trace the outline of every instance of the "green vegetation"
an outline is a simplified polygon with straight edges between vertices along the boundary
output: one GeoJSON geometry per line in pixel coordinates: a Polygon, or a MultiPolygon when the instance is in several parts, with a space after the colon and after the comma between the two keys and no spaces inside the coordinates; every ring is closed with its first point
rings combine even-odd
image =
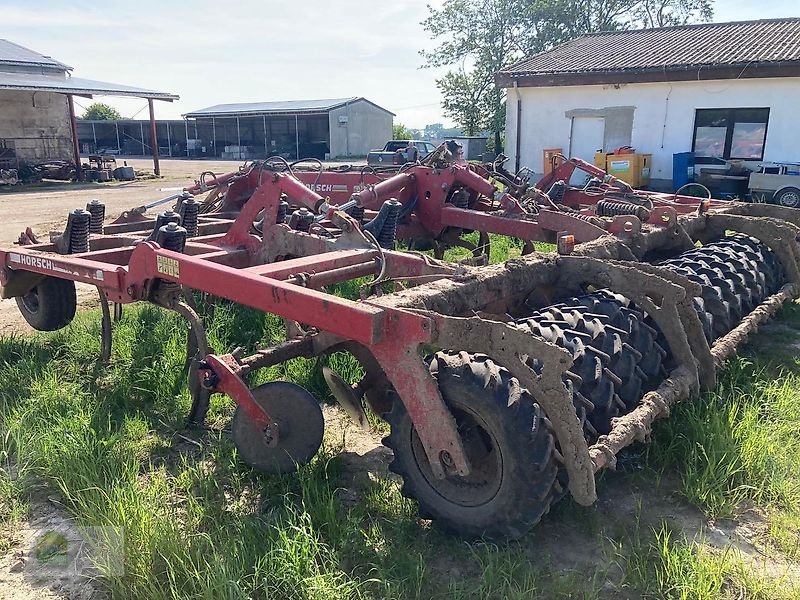
{"type": "Polygon", "coordinates": [[[87,120],[120,120],[122,117],[118,110],[107,104],[99,102],[95,102],[88,106],[83,114],[80,118],[87,120]]]}
{"type": "Polygon", "coordinates": [[[408,129],[403,123],[393,124],[392,131],[392,139],[397,140],[409,140],[413,139],[412,131],[408,129]]]}
{"type": "MultiPolygon", "coordinates": [[[[0,549],[6,550],[29,505],[55,494],[79,524],[121,526],[125,536],[125,574],[102,579],[114,598],[639,598],[798,598],[796,583],[785,571],[799,555],[800,539],[800,408],[800,364],[791,345],[800,339],[800,309],[793,305],[778,318],[779,335],[762,334],[748,355],[730,363],[713,394],[676,408],[671,419],[658,422],[652,445],[632,449],[624,459],[642,468],[600,478],[600,504],[588,509],[563,500],[534,532],[521,542],[501,547],[459,540],[417,518],[415,503],[401,496],[398,482],[368,461],[342,452],[341,436],[296,475],[262,477],[240,463],[225,428],[232,411],[231,401],[215,396],[209,417],[210,431],[185,429],[183,419],[190,405],[182,371],[186,328],[176,316],[149,306],[130,307],[115,328],[113,361],[107,368],[92,369],[99,350],[99,318],[95,310],[79,316],[71,326],[54,334],[0,339],[0,549]],[[756,511],[763,525],[758,547],[773,567],[766,569],[732,547],[711,543],[653,500],[663,497],[702,523],[701,512],[718,519],[756,511]],[[632,497],[644,498],[638,508],[632,497]]],[[[211,345],[216,348],[249,347],[280,339],[280,320],[244,308],[218,304],[210,321],[211,345]]],[[[319,361],[299,359],[255,374],[252,385],[274,378],[291,379],[330,402],[319,361]]],[[[358,377],[358,365],[345,354],[326,359],[349,380],[358,377]]],[[[519,244],[493,238],[492,259],[519,252],[519,244]]],[[[352,298],[355,284],[339,290],[352,298]]]]}

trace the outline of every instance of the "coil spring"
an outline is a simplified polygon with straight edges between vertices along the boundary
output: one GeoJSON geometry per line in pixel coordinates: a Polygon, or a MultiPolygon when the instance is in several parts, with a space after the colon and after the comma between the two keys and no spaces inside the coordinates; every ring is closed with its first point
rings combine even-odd
{"type": "Polygon", "coordinates": [[[91,216],[89,228],[89,232],[93,234],[103,234],[103,222],[105,214],[105,205],[97,199],[92,199],[86,206],[86,210],[89,212],[91,216]]]}
{"type": "Polygon", "coordinates": [[[170,209],[160,213],[157,215],[153,230],[146,240],[149,241],[156,241],[161,228],[171,222],[179,224],[181,216],[170,209]]]}
{"type": "Polygon", "coordinates": [[[387,249],[394,249],[396,238],[397,225],[402,205],[400,202],[394,199],[390,199],[383,203],[381,210],[386,210],[386,216],[382,227],[376,239],[381,247],[387,249]]]}
{"type": "Polygon", "coordinates": [[[284,200],[279,201],[278,209],[276,219],[276,224],[280,224],[285,223],[288,212],[289,207],[289,203],[284,200]]]}
{"type": "Polygon", "coordinates": [[[194,237],[198,235],[199,231],[198,215],[199,215],[200,206],[193,197],[190,196],[183,201],[180,206],[180,221],[183,228],[185,228],[187,237],[194,237]]]}
{"type": "Polygon", "coordinates": [[[294,211],[291,215],[289,221],[289,226],[293,229],[303,232],[308,232],[314,220],[314,216],[312,212],[305,208],[301,208],[294,211]]]}
{"type": "Polygon", "coordinates": [[[187,236],[187,230],[173,221],[172,221],[159,228],[155,241],[163,248],[177,252],[183,252],[187,236]]]}
{"type": "Polygon", "coordinates": [[[364,207],[356,205],[345,211],[360,224],[362,224],[365,211],[364,207]]]}
{"type": "Polygon", "coordinates": [[[450,197],[449,202],[454,206],[461,209],[467,209],[469,206],[469,193],[463,189],[459,189],[454,192],[450,197]]]}
{"type": "Polygon", "coordinates": [[[628,202],[603,200],[597,203],[596,208],[596,213],[600,216],[608,217],[620,215],[629,215],[636,216],[640,221],[645,222],[649,219],[650,213],[645,207],[639,206],[628,202]]]}
{"type": "Polygon", "coordinates": [[[88,252],[89,248],[89,235],[91,219],[91,213],[87,210],[80,208],[76,208],[69,214],[67,227],[69,231],[69,247],[68,252],[71,254],[84,252],[88,252]]]}

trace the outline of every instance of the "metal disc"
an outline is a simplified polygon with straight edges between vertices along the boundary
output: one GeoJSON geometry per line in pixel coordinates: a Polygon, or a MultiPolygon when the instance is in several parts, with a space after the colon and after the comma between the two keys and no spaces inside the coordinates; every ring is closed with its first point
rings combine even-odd
{"type": "Polygon", "coordinates": [[[243,460],[252,467],[265,473],[285,473],[295,471],[299,465],[306,464],[317,452],[321,446],[324,429],[324,419],[319,403],[307,390],[291,382],[278,381],[267,383],[251,390],[255,400],[278,425],[278,442],[272,446],[268,444],[264,434],[241,407],[237,407],[230,426],[234,442],[243,460]]]}

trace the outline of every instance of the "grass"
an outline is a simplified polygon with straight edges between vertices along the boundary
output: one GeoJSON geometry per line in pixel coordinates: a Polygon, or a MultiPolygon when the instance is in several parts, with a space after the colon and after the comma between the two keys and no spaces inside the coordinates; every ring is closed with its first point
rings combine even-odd
{"type": "MultiPolygon", "coordinates": [[[[149,306],[129,308],[115,328],[113,361],[105,370],[93,368],[99,349],[99,319],[95,311],[80,315],[70,327],[53,334],[0,339],[0,550],[7,549],[29,506],[56,494],[69,514],[82,526],[117,526],[124,534],[124,575],[101,563],[102,585],[115,598],[325,598],[583,598],[798,598],[789,576],[759,568],[734,549],[720,549],[644,506],[631,515],[561,503],[537,530],[521,542],[503,546],[465,542],[441,532],[416,516],[416,505],[401,495],[397,481],[355,473],[336,448],[326,448],[296,475],[262,477],[240,463],[225,428],[233,410],[230,401],[215,396],[209,417],[215,431],[187,431],[182,423],[190,404],[183,377],[185,330],[179,318],[149,306]],[[354,489],[359,496],[355,503],[342,500],[354,489]]],[[[783,564],[798,558],[800,523],[800,402],[800,366],[789,345],[800,330],[800,310],[793,306],[781,315],[787,334],[755,346],[755,355],[730,362],[713,394],[675,408],[671,419],[659,422],[644,455],[641,473],[604,478],[599,490],[632,480],[646,487],[666,478],[680,481],[674,491],[711,518],[737,517],[744,507],[757,507],[765,515],[764,550],[783,564]]],[[[251,347],[281,338],[281,321],[243,308],[218,305],[208,329],[212,348],[251,347]]],[[[323,400],[331,400],[320,371],[325,359],[350,381],[359,377],[358,364],[342,354],[318,361],[298,359],[254,374],[251,385],[272,379],[294,380],[323,400]]],[[[519,245],[494,243],[492,251],[514,253],[519,245]]],[[[351,297],[357,288],[339,290],[351,297]]]]}

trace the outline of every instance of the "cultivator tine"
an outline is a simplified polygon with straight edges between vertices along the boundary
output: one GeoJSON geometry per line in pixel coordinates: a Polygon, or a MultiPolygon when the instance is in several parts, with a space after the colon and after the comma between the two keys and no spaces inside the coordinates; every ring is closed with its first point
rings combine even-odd
{"type": "Polygon", "coordinates": [[[98,366],[105,366],[109,364],[112,352],[112,326],[111,313],[107,296],[105,291],[102,287],[97,286],[102,317],[101,320],[101,338],[100,355],[98,359],[98,366]]]}
{"type": "Polygon", "coordinates": [[[369,427],[360,396],[354,388],[346,382],[336,373],[327,366],[323,366],[322,370],[323,376],[331,391],[338,403],[344,410],[354,424],[365,431],[369,430],[369,427]]]}
{"type": "MultiPolygon", "coordinates": [[[[200,371],[204,360],[212,351],[208,343],[206,331],[201,319],[196,311],[189,303],[194,301],[180,300],[173,303],[170,308],[185,318],[190,326],[187,335],[187,350],[185,371],[187,372],[187,381],[192,403],[187,419],[189,423],[200,425],[204,422],[209,406],[211,391],[202,384],[200,371]]],[[[191,297],[191,292],[185,295],[186,298],[191,297]]]]}

